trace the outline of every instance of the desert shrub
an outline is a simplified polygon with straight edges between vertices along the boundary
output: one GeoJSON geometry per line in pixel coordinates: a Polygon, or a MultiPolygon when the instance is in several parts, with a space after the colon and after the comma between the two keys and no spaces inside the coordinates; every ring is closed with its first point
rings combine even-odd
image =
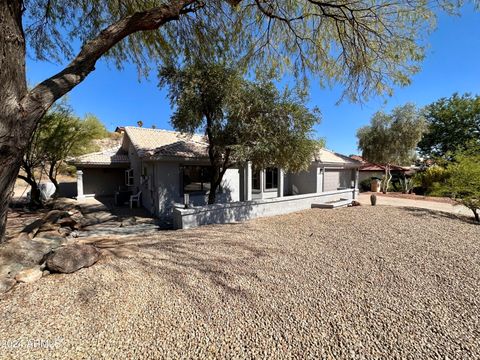
{"type": "Polygon", "coordinates": [[[425,170],[417,173],[413,177],[415,185],[415,188],[419,190],[418,192],[429,195],[434,195],[438,194],[437,189],[448,179],[449,175],[448,171],[444,168],[437,165],[433,165],[425,170]]]}

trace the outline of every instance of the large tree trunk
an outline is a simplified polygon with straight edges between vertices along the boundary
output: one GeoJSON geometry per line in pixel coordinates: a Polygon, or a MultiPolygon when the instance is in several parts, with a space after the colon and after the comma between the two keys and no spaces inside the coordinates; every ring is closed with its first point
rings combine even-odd
{"type": "Polygon", "coordinates": [[[171,21],[177,20],[183,14],[194,12],[203,6],[203,2],[194,7],[196,0],[172,0],[155,8],[128,16],[111,25],[99,33],[97,37],[84,44],[80,52],[66,68],[57,74],[39,84],[27,93],[25,66],[25,39],[22,26],[22,0],[0,0],[0,243],[4,240],[8,208],[13,192],[14,184],[20,168],[20,164],[31,137],[38,122],[53,103],[83,81],[93,70],[98,59],[120,41],[131,34],[140,31],[154,30],[171,21]]]}
{"type": "Polygon", "coordinates": [[[29,132],[30,125],[26,116],[20,106],[20,101],[27,93],[25,70],[25,40],[22,25],[22,1],[6,0],[0,0],[0,243],[6,230],[6,221],[9,203],[13,194],[14,186],[20,167],[23,155],[30,137],[29,132]]]}

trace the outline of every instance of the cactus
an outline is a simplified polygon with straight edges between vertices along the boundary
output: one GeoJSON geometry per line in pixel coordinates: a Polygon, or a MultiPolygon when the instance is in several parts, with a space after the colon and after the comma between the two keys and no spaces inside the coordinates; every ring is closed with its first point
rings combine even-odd
{"type": "Polygon", "coordinates": [[[373,193],[370,197],[370,201],[372,206],[375,206],[377,201],[377,196],[374,194],[373,193]]]}

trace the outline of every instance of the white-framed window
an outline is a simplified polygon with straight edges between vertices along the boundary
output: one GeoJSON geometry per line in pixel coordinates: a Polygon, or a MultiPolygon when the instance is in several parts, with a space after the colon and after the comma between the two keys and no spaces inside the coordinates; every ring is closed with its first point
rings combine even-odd
{"type": "Polygon", "coordinates": [[[134,184],[134,180],[133,169],[129,169],[125,171],[125,185],[128,186],[133,186],[134,184]]]}

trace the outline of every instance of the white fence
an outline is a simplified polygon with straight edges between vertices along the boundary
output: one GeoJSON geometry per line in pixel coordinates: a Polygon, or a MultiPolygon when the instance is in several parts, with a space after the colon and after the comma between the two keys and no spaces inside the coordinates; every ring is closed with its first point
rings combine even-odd
{"type": "Polygon", "coordinates": [[[173,214],[173,224],[175,229],[183,229],[192,228],[208,224],[215,224],[237,222],[260,217],[279,215],[311,208],[313,204],[324,203],[346,199],[353,200],[358,190],[352,189],[345,189],[320,193],[308,194],[280,197],[275,198],[242,202],[234,202],[222,204],[217,204],[195,207],[187,209],[176,207],[173,214]]]}

